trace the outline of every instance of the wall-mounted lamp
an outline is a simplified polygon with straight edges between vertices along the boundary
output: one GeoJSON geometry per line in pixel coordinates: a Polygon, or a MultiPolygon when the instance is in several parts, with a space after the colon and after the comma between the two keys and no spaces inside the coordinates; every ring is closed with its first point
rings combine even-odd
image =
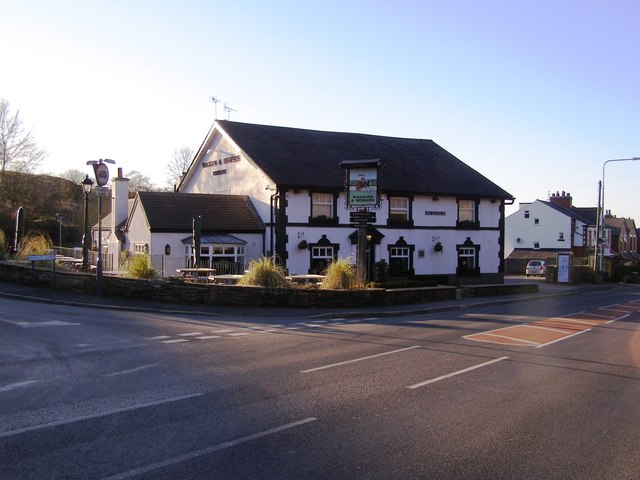
{"type": "Polygon", "coordinates": [[[443,251],[443,246],[441,242],[437,242],[434,246],[434,251],[437,253],[441,254],[443,251]]]}

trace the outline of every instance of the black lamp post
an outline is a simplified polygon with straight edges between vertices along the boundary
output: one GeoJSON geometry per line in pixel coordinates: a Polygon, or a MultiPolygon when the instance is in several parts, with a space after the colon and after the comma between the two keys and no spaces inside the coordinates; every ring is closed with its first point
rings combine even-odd
{"type": "Polygon", "coordinates": [[[90,234],[89,230],[88,211],[88,206],[89,196],[92,188],[93,182],[87,174],[86,177],[81,183],[83,188],[85,200],[84,207],[84,229],[83,252],[82,270],[87,272],[88,268],[89,240],[90,234]]]}

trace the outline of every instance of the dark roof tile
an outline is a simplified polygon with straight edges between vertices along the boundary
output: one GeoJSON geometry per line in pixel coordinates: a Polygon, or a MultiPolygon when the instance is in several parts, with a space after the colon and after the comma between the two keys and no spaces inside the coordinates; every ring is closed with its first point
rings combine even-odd
{"type": "Polygon", "coordinates": [[[152,232],[192,232],[193,224],[193,218],[197,215],[201,215],[201,232],[206,233],[222,232],[227,233],[238,233],[265,232],[265,227],[249,197],[244,195],[193,194],[189,193],[154,192],[139,192],[138,197],[144,210],[152,232]]]}
{"type": "Polygon", "coordinates": [[[344,174],[340,166],[341,162],[347,160],[380,159],[385,166],[381,173],[380,184],[383,191],[429,194],[441,194],[477,196],[511,199],[511,195],[432,141],[428,140],[400,138],[351,133],[331,132],[241,123],[223,120],[217,123],[247,155],[281,187],[323,188],[340,190],[344,188],[344,174]]]}

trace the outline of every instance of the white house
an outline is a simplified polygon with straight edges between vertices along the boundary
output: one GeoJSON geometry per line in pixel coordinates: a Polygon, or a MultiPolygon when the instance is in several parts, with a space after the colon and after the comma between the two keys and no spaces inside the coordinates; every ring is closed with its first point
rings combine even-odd
{"type": "Polygon", "coordinates": [[[571,252],[577,257],[587,257],[593,254],[593,247],[595,243],[595,232],[597,212],[597,207],[580,208],[572,206],[572,198],[570,194],[563,191],[552,195],[548,201],[539,200],[529,203],[521,203],[518,210],[507,217],[505,224],[505,255],[510,259],[520,258],[525,259],[539,258],[543,259],[559,252],[571,252]]]}
{"type": "Polygon", "coordinates": [[[355,258],[357,233],[346,204],[346,182],[341,163],[347,160],[377,159],[382,166],[376,187],[381,200],[374,212],[376,218],[367,228],[367,272],[373,272],[375,263],[385,260],[392,276],[433,276],[449,284],[502,282],[504,274],[504,204],[514,200],[511,195],[430,140],[397,138],[349,133],[328,132],[216,120],[175,192],[139,192],[128,215],[125,183],[121,173],[112,181],[114,214],[109,251],[148,252],[166,275],[193,262],[197,253],[205,262],[224,261],[238,271],[242,263],[258,257],[275,255],[291,274],[320,272],[334,258],[355,258]],[[200,217],[201,249],[194,249],[194,219],[200,217]]]}
{"type": "Polygon", "coordinates": [[[350,222],[350,212],[346,206],[344,170],[339,165],[346,160],[379,159],[384,165],[378,181],[382,202],[368,233],[368,272],[380,259],[388,262],[391,275],[437,275],[451,283],[495,282],[503,279],[504,238],[504,204],[513,200],[511,195],[430,140],[396,138],[358,134],[317,131],[216,120],[177,189],[180,193],[248,196],[266,228],[265,255],[276,255],[290,273],[317,272],[333,259],[354,257],[356,247],[356,229],[350,222]]]}

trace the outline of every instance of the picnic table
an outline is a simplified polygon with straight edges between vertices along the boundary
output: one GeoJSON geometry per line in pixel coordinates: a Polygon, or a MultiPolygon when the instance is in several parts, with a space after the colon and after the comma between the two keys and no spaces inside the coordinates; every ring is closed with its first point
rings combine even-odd
{"type": "Polygon", "coordinates": [[[186,282],[191,283],[209,283],[209,276],[216,274],[216,269],[208,268],[183,268],[175,270],[180,274],[180,279],[186,282]]]}
{"type": "Polygon", "coordinates": [[[237,274],[225,274],[223,275],[213,275],[209,277],[212,282],[218,284],[223,284],[232,285],[236,283],[240,279],[245,275],[237,274]]]}
{"type": "Polygon", "coordinates": [[[317,283],[321,283],[325,279],[325,275],[311,274],[296,274],[285,277],[290,281],[294,283],[300,284],[317,283]]]}

